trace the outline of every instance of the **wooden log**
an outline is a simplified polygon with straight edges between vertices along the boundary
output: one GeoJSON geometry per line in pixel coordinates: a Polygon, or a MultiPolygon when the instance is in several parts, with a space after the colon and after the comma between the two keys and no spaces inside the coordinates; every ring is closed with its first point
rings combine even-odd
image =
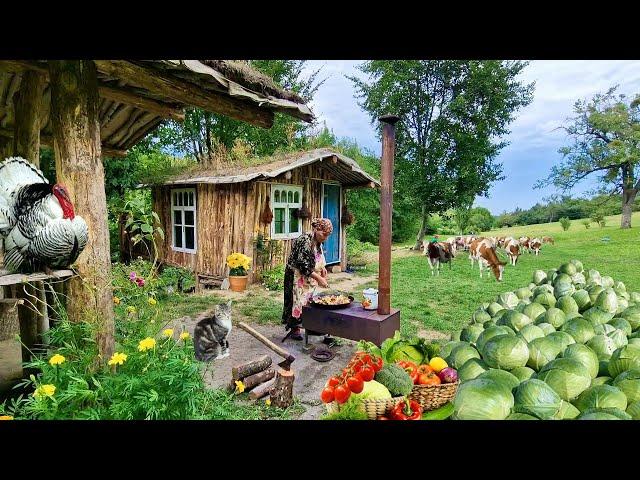
{"type": "Polygon", "coordinates": [[[249,390],[275,377],[275,369],[271,368],[266,369],[253,375],[247,377],[242,380],[246,390],[249,390]]]}
{"type": "Polygon", "coordinates": [[[263,355],[263,356],[253,361],[243,364],[232,367],[232,376],[233,380],[240,380],[244,378],[262,371],[268,368],[272,363],[272,358],[268,355],[263,355]]]}
{"type": "Polygon", "coordinates": [[[279,369],[276,376],[273,388],[270,391],[271,405],[281,408],[288,408],[293,402],[293,387],[295,376],[292,370],[279,369]]]}
{"type": "Polygon", "coordinates": [[[51,120],[55,146],[55,157],[57,180],[67,186],[78,214],[84,218],[88,226],[89,236],[88,244],[76,262],[76,268],[81,278],[73,277],[68,284],[67,314],[71,321],[85,320],[95,322],[98,326],[96,338],[100,359],[106,362],[114,351],[114,324],[113,295],[111,283],[111,265],[103,164],[101,158],[100,127],[98,121],[98,97],[96,68],[93,61],[49,61],[51,92],[51,120]]]}
{"type": "Polygon", "coordinates": [[[259,385],[252,389],[249,393],[249,398],[253,400],[257,400],[263,397],[268,395],[275,382],[275,378],[273,378],[259,385]]]}
{"type": "Polygon", "coordinates": [[[269,128],[273,125],[274,115],[271,111],[262,109],[250,103],[234,99],[221,93],[206,90],[186,81],[178,79],[160,71],[143,67],[124,60],[95,60],[96,65],[99,71],[107,75],[121,79],[130,84],[185,104],[199,107],[212,112],[221,114],[259,126],[269,128]]]}

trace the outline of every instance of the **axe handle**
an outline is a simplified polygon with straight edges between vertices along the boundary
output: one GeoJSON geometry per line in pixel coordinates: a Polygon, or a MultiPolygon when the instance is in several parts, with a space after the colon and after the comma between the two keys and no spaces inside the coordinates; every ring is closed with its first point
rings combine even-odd
{"type": "Polygon", "coordinates": [[[241,328],[246,331],[285,359],[296,359],[288,351],[281,347],[276,344],[243,322],[239,322],[238,325],[241,328]]]}

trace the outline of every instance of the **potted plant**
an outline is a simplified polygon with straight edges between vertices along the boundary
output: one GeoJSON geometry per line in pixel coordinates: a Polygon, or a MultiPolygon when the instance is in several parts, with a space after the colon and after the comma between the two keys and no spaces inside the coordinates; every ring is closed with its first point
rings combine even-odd
{"type": "Polygon", "coordinates": [[[246,288],[248,277],[247,273],[250,267],[251,258],[241,253],[234,252],[227,257],[227,264],[230,268],[229,275],[229,282],[231,291],[241,292],[245,290],[246,288]]]}

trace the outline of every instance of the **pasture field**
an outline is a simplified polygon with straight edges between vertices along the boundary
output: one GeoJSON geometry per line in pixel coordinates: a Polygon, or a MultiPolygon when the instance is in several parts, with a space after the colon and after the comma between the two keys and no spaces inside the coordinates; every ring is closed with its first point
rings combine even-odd
{"type": "MultiPolygon", "coordinates": [[[[625,283],[628,291],[640,291],[640,212],[635,212],[632,221],[632,229],[620,230],[620,216],[607,217],[607,225],[603,228],[593,224],[588,230],[576,219],[568,231],[564,232],[558,222],[502,229],[482,234],[486,236],[513,235],[543,236],[548,234],[554,238],[555,245],[544,244],[539,256],[526,253],[520,256],[517,266],[506,265],[502,282],[497,282],[494,275],[485,271],[481,280],[476,262],[472,270],[467,252],[459,252],[449,270],[449,265],[442,265],[440,277],[432,277],[427,258],[417,252],[404,249],[395,250],[392,265],[392,307],[401,309],[401,326],[403,333],[410,334],[434,330],[444,333],[449,333],[460,329],[468,323],[473,312],[481,303],[492,301],[500,293],[513,290],[529,284],[534,270],[556,268],[571,259],[577,259],[583,262],[585,269],[594,269],[625,283]]],[[[500,260],[507,261],[506,255],[502,249],[497,249],[500,260]]]]}

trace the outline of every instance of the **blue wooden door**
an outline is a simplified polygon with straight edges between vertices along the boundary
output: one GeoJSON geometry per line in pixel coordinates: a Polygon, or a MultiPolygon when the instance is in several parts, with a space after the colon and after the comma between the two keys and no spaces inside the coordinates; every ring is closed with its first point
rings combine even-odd
{"type": "Polygon", "coordinates": [[[340,185],[324,184],[323,205],[323,217],[330,219],[333,225],[333,232],[323,244],[325,257],[327,264],[336,263],[340,261],[340,199],[341,189],[340,185]]]}

